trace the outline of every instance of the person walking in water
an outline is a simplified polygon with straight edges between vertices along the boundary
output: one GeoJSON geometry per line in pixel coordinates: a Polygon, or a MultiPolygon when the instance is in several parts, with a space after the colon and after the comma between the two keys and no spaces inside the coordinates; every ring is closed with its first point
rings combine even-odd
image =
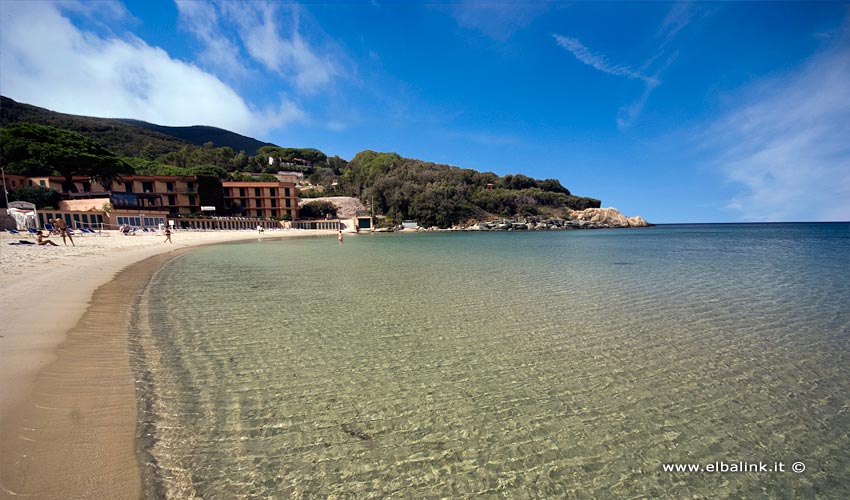
{"type": "Polygon", "coordinates": [[[338,240],[339,244],[342,244],[343,242],[343,236],[342,229],[339,229],[338,234],[338,240]]]}
{"type": "Polygon", "coordinates": [[[173,241],[171,239],[171,231],[169,227],[166,227],[164,231],[164,236],[165,234],[166,238],[164,241],[164,243],[172,243],[173,245],[173,241]]]}

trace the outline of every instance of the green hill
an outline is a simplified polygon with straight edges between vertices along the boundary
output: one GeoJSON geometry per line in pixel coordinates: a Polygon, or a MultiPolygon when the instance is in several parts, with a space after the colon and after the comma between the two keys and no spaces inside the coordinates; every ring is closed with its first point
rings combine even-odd
{"type": "Polygon", "coordinates": [[[252,156],[257,155],[260,148],[267,146],[277,146],[271,143],[262,142],[250,137],[244,136],[227,130],[209,126],[197,126],[177,127],[163,126],[132,119],[116,119],[118,121],[179,139],[198,146],[202,146],[208,142],[212,142],[215,147],[229,147],[236,151],[243,151],[252,156]]]}
{"type": "Polygon", "coordinates": [[[82,116],[61,113],[15,101],[6,97],[0,97],[0,126],[5,126],[11,123],[24,122],[39,124],[78,132],[96,141],[109,150],[121,156],[140,156],[142,150],[147,145],[157,155],[177,151],[191,144],[184,140],[121,122],[117,120],[82,116]]]}
{"type": "Polygon", "coordinates": [[[106,148],[120,156],[130,157],[137,156],[157,156],[172,152],[177,152],[188,145],[201,146],[211,141],[216,147],[230,147],[235,153],[243,150],[250,156],[256,155],[259,148],[274,145],[219,128],[206,126],[172,127],[162,126],[138,120],[89,117],[55,112],[47,109],[18,102],[4,96],[0,98],[0,126],[18,122],[29,122],[78,132],[98,142],[106,148]]]}
{"type": "Polygon", "coordinates": [[[600,200],[575,196],[556,179],[537,180],[521,174],[500,176],[490,172],[482,172],[402,157],[394,153],[381,153],[367,150],[357,154],[341,171],[341,192],[371,202],[376,213],[384,214],[397,223],[407,219],[417,220],[423,226],[438,226],[444,228],[471,220],[489,220],[497,217],[562,216],[566,211],[600,207],[600,200]]]}

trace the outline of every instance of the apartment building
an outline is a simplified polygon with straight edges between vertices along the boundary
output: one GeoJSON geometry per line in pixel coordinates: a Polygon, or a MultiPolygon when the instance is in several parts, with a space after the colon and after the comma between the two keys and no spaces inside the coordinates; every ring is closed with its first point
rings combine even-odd
{"type": "MultiPolygon", "coordinates": [[[[120,210],[151,210],[180,215],[200,214],[202,205],[199,190],[199,179],[194,176],[152,176],[124,175],[120,180],[113,182],[110,196],[113,208],[120,210]]],[[[211,204],[216,205],[213,200],[211,204]]]]}
{"type": "Polygon", "coordinates": [[[226,181],[222,183],[225,208],[230,214],[254,217],[275,218],[279,217],[293,220],[297,219],[298,202],[295,184],[290,182],[226,181]]]}

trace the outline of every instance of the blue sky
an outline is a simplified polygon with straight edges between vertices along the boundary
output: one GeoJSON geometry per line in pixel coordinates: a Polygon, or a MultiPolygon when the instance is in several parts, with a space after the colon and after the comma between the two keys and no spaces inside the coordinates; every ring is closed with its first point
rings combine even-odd
{"type": "Polygon", "coordinates": [[[60,2],[0,0],[0,92],[16,100],[63,112],[93,116],[135,118],[165,125],[214,125],[284,146],[313,147],[350,160],[360,150],[396,151],[404,156],[502,174],[521,173],[538,178],[556,178],[576,194],[595,197],[629,215],[642,215],[651,222],[850,221],[850,9],[845,2],[542,2],[459,1],[451,2],[352,1],[308,3],[203,1],[60,2]]]}

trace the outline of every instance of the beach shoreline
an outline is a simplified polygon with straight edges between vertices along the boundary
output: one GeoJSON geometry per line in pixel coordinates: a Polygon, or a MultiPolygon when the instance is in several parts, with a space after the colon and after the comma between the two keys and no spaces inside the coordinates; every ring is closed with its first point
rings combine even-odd
{"type": "Polygon", "coordinates": [[[5,235],[0,239],[0,288],[5,304],[0,310],[0,447],[0,496],[7,497],[30,494],[42,498],[78,498],[102,495],[111,498],[138,498],[141,494],[140,468],[136,451],[136,397],[129,349],[130,307],[150,276],[172,258],[200,245],[238,241],[271,240],[290,237],[333,235],[331,231],[270,231],[261,236],[252,231],[176,231],[173,245],[164,243],[161,235],[120,236],[116,233],[105,236],[76,238],[76,246],[45,247],[7,244],[24,238],[5,235]]]}

